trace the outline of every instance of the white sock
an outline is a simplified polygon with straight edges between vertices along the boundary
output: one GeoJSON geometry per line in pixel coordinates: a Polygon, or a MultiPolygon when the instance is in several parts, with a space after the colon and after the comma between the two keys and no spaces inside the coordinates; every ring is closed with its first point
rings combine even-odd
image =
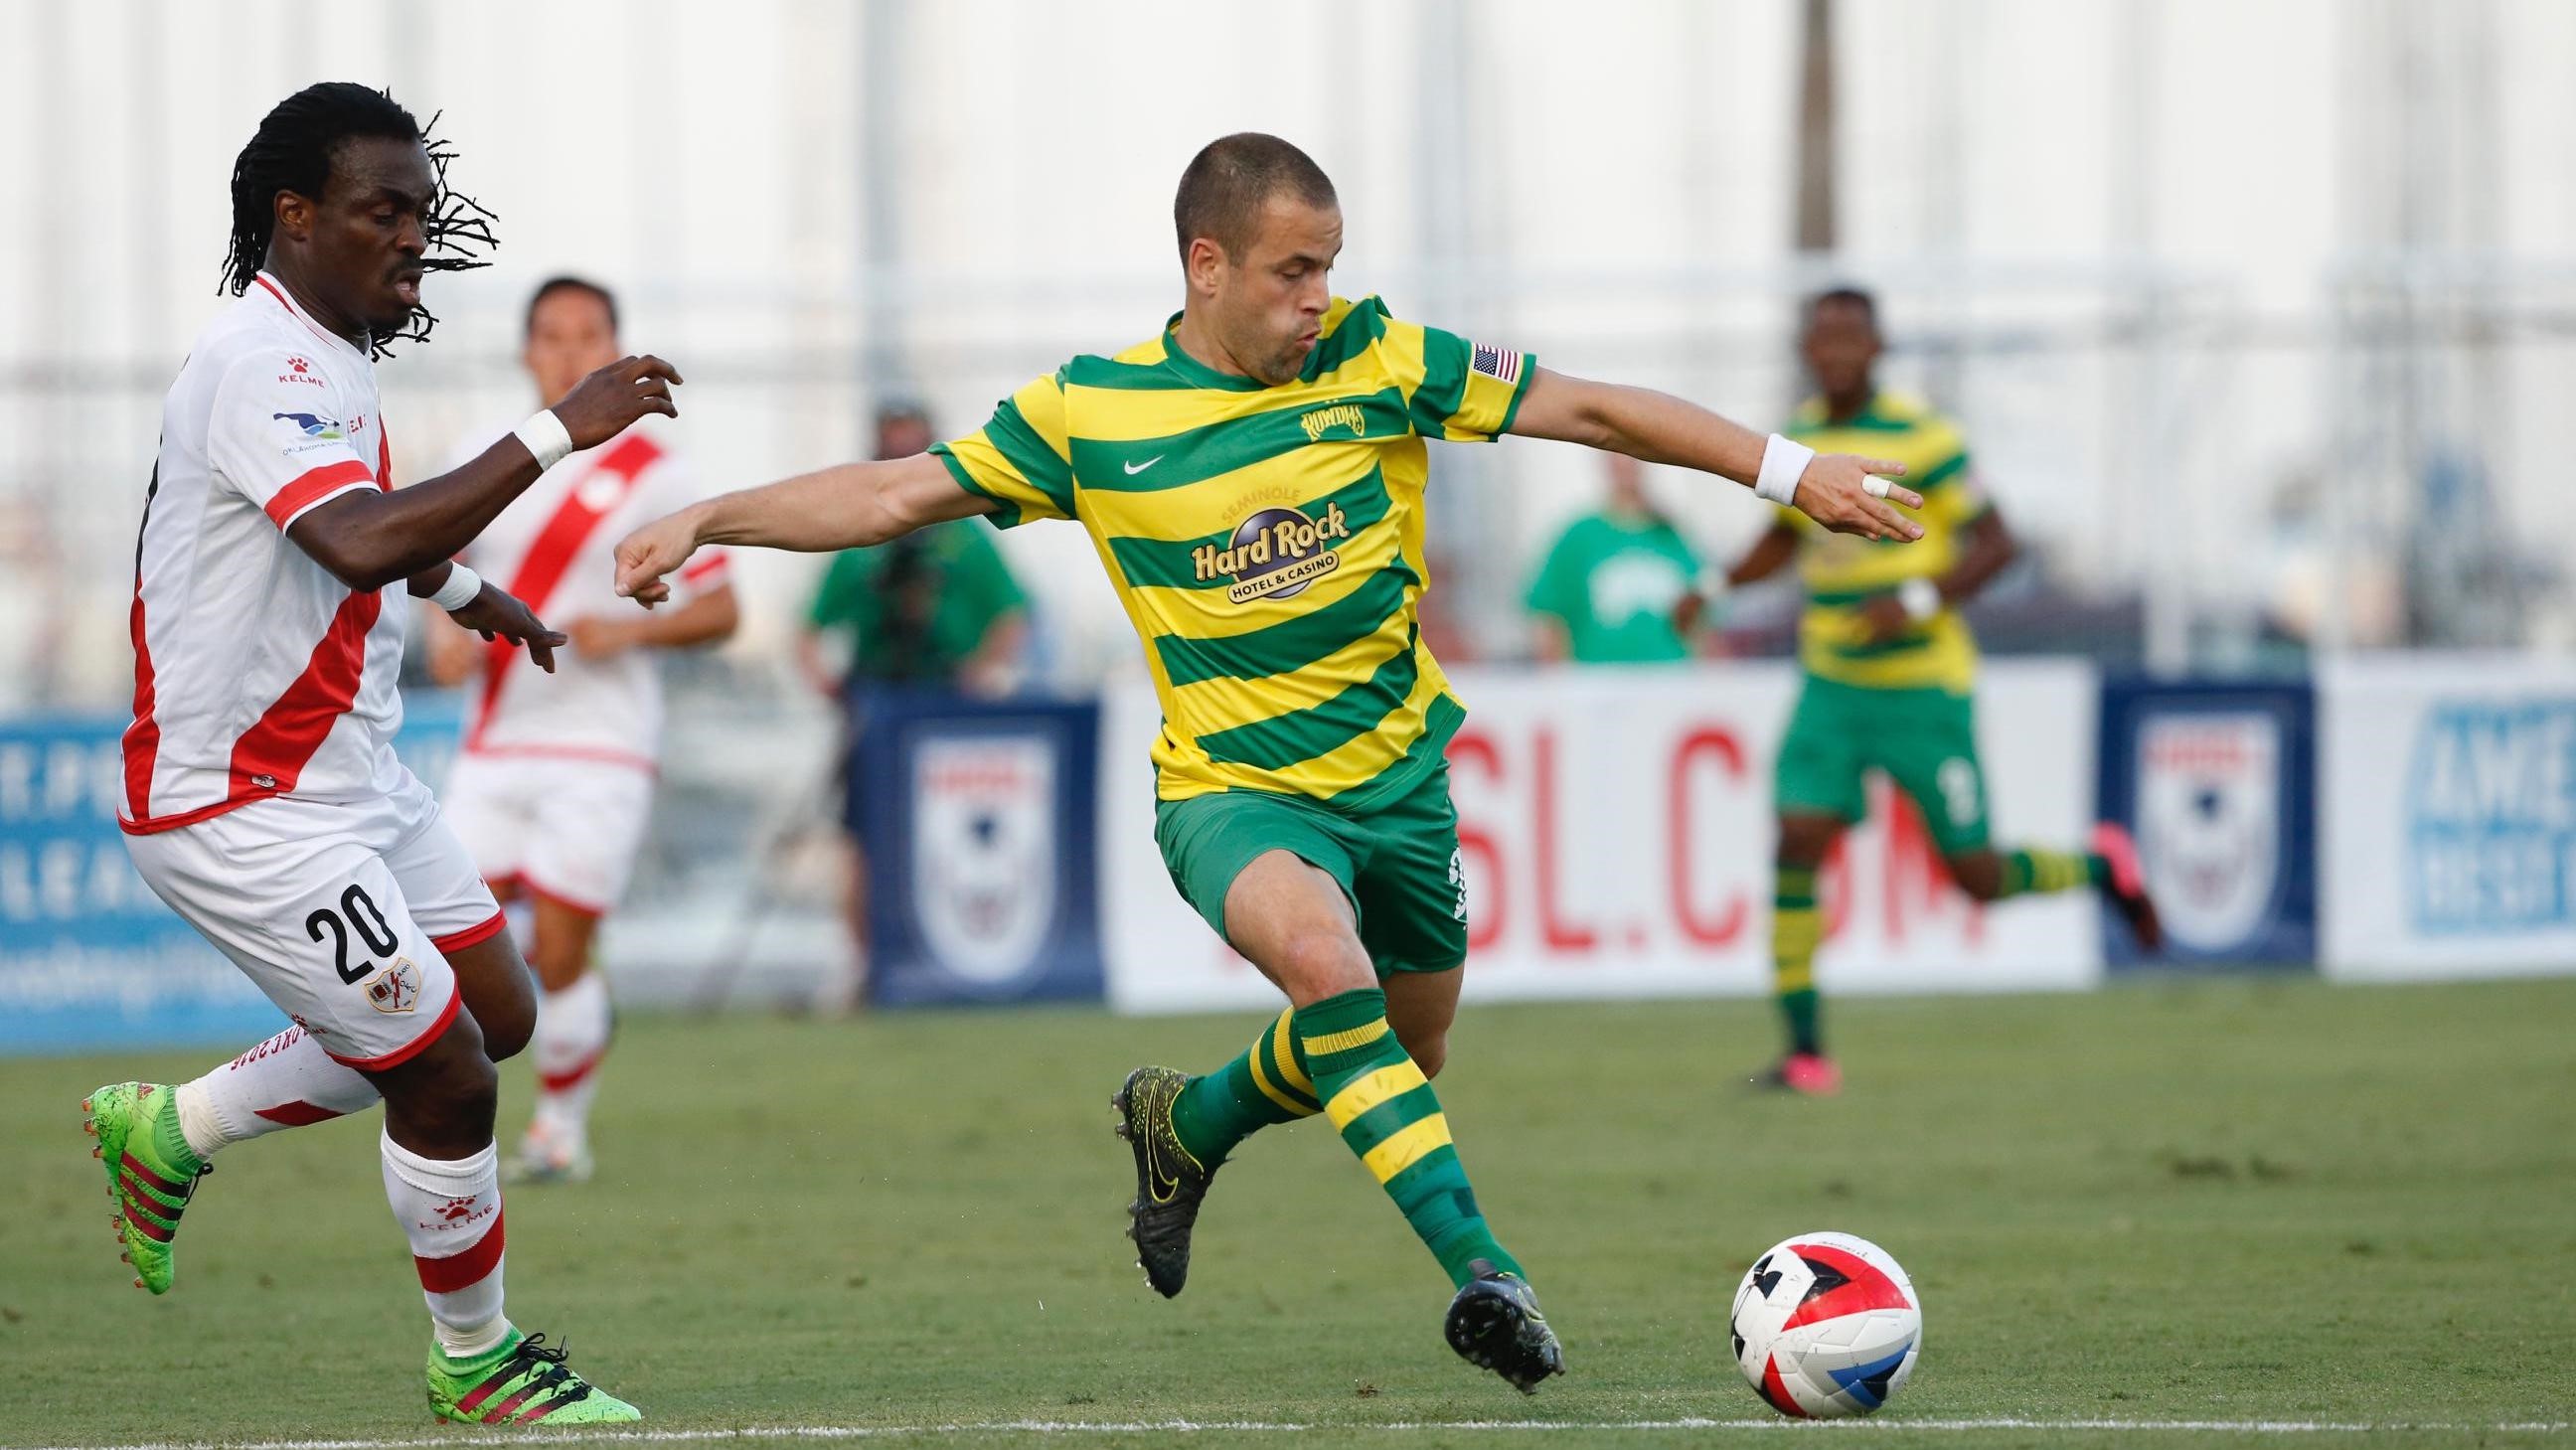
{"type": "Polygon", "coordinates": [[[225,1064],[176,1089],[175,1098],[181,1129],[192,1150],[206,1159],[227,1144],[360,1111],[380,1101],[374,1086],[362,1074],[332,1059],[300,1026],[288,1028],[225,1064]]]}
{"type": "Polygon", "coordinates": [[[596,1089],[598,1068],[608,1046],[611,1016],[609,994],[603,973],[592,968],[564,990],[542,993],[532,1043],[539,1088],[536,1116],[546,1127],[578,1137],[586,1133],[587,1115],[596,1089]]]}
{"type": "Polygon", "coordinates": [[[424,1158],[398,1146],[387,1134],[381,1141],[384,1183],[394,1215],[408,1237],[440,1348],[452,1359],[468,1359],[500,1345],[512,1328],[503,1315],[504,1220],[495,1149],[490,1145],[463,1161],[444,1162],[424,1158]]]}

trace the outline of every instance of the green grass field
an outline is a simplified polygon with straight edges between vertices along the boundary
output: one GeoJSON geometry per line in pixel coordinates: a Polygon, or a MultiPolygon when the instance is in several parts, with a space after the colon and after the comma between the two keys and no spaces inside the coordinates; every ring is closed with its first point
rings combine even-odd
{"type": "MultiPolygon", "coordinates": [[[[571,1338],[576,1361],[670,1432],[832,1426],[868,1445],[1709,1446],[1823,1434],[1835,1445],[2134,1446],[2255,1443],[2249,1430],[2139,1428],[2153,1422],[2316,1422],[2369,1428],[2287,1434],[2292,1445],[2576,1445],[2576,1352],[2576,981],[2364,990],[2269,981],[2147,984],[2088,996],[1849,1002],[1834,1012],[1849,1088],[1829,1103],[1755,1096],[1739,1082],[1771,1045],[1761,1003],[1505,1007],[1466,1012],[1441,1087],[1486,1208],[1544,1289],[1572,1371],[1529,1400],[1454,1360],[1439,1337],[1448,1286],[1341,1144],[1311,1123],[1248,1144],[1212,1197],[1188,1294],[1166,1304],[1143,1286],[1121,1232],[1132,1180],[1105,1099],[1139,1060],[1208,1067],[1258,1029],[1256,1018],[1131,1021],[1078,1012],[914,1015],[850,1023],[631,1021],[606,1072],[595,1184],[511,1197],[510,1306],[521,1325],[571,1338]],[[1873,1237],[1908,1265],[1927,1303],[1927,1349],[1913,1384],[1886,1415],[1853,1429],[1775,1426],[1727,1361],[1726,1308],[1747,1260],[1781,1236],[1822,1227],[1873,1237]]],[[[428,1421],[419,1374],[427,1321],[379,1186],[373,1114],[232,1150],[187,1217],[177,1290],[158,1302],[127,1286],[76,1102],[101,1079],[190,1073],[206,1053],[0,1064],[0,1445],[330,1439],[363,1445],[487,1440],[428,1421]]],[[[527,1101],[523,1067],[504,1098],[512,1130],[527,1101]]]]}

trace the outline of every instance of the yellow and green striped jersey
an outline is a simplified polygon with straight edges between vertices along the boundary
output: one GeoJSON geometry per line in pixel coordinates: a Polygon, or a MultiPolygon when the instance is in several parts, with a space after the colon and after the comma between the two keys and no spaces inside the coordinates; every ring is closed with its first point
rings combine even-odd
{"type": "Polygon", "coordinates": [[[1940,688],[1963,694],[1972,689],[1977,655],[1972,633],[1956,611],[1946,608],[1885,643],[1867,641],[1860,606],[1914,578],[1939,578],[1955,566],[1962,531],[1989,507],[1968,474],[1968,452],[1959,428],[1918,400],[1881,392],[1850,421],[1830,423],[1822,399],[1810,399],[1794,415],[1785,435],[1822,452],[1851,453],[1894,460],[1908,467],[1904,483],[1923,495],[1925,505],[1915,514],[1926,532],[1912,544],[1872,541],[1827,531],[1793,508],[1780,511],[1800,529],[1799,571],[1808,596],[1800,630],[1801,660],[1810,673],[1839,683],[1876,688],[1940,688]]]}
{"type": "Polygon", "coordinates": [[[1333,301],[1297,382],[1274,387],[1219,372],[1189,357],[1164,331],[1112,357],[1080,356],[1004,400],[983,430],[933,449],[962,486],[999,504],[992,522],[1005,529],[1031,519],[1075,518],[1084,525],[1143,645],[1165,720],[1152,753],[1164,801],[1241,787],[1359,806],[1402,787],[1434,762],[1464,713],[1420,635],[1417,604],[1429,581],[1424,549],[1425,438],[1484,442],[1507,430],[1536,369],[1531,356],[1394,319],[1377,298],[1333,301]]]}

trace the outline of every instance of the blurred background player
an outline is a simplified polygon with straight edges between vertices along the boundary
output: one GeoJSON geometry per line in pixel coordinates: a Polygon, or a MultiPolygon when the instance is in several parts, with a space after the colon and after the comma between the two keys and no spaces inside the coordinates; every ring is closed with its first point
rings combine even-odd
{"type": "MultiPolygon", "coordinates": [[[[1923,540],[1902,550],[1824,532],[1787,509],[1724,576],[1729,587],[1760,581],[1796,561],[1807,597],[1799,634],[1805,680],[1774,769],[1778,821],[1773,928],[1774,988],[1787,1032],[1787,1055],[1763,1080],[1798,1092],[1836,1092],[1840,1071],[1824,1050],[1813,964],[1822,931],[1817,873],[1842,831],[1865,816],[1864,774],[1883,770],[1920,811],[1953,880],[1977,902],[2090,886],[2105,892],[2149,951],[2162,939],[2129,835],[2113,822],[2096,825],[2090,851],[1993,848],[1974,721],[1975,643],[1959,610],[2014,558],[2015,544],[1999,512],[1975,485],[1965,441],[1956,425],[1917,400],[1879,389],[1874,370],[1883,347],[1873,296],[1856,288],[1824,292],[1810,301],[1801,352],[1819,393],[1800,406],[1785,434],[1822,451],[1862,450],[1901,461],[1922,497],[1923,540]]],[[[1693,595],[1676,613],[1688,629],[1701,604],[1693,595]]]]}
{"type": "MultiPolygon", "coordinates": [[[[899,695],[922,699],[999,697],[1012,685],[1028,636],[1027,599],[987,532],[958,520],[921,529],[881,548],[844,550],[834,555],[813,597],[797,642],[799,663],[810,683],[844,710],[840,795],[848,864],[843,903],[853,969],[818,995],[817,1007],[846,1010],[863,1003],[870,952],[865,834],[866,783],[855,762],[872,711],[899,695]]],[[[937,441],[927,413],[915,403],[899,402],[882,407],[876,416],[873,458],[882,461],[922,455],[937,441]]]]}
{"type": "Polygon", "coordinates": [[[1536,656],[1544,662],[1655,663],[1684,660],[1690,654],[1688,637],[1677,621],[1675,606],[1690,591],[1701,566],[1697,553],[1645,492],[1642,463],[1623,454],[1603,454],[1606,493],[1601,507],[1574,520],[1551,546],[1529,588],[1525,602],[1534,619],[1536,656]]]}
{"type": "MultiPolygon", "coordinates": [[[[608,985],[592,961],[597,924],[622,896],[648,825],[661,739],[663,695],[657,651],[715,643],[732,635],[740,617],[722,550],[701,555],[680,581],[688,597],[677,609],[643,615],[612,593],[613,545],[629,528],[692,500],[688,477],[659,433],[638,426],[554,465],[470,545],[465,561],[557,620],[571,642],[550,678],[516,668],[514,653],[428,614],[432,678],[448,686],[470,683],[462,748],[445,793],[447,816],[501,903],[524,902],[530,954],[542,987],[533,1043],[538,1099],[511,1166],[514,1178],[584,1180],[593,1171],[586,1124],[612,1027],[608,985]]],[[[543,404],[562,398],[590,371],[620,356],[616,299],[603,285],[560,276],[537,288],[526,311],[522,360],[543,404]]]]}
{"type": "Polygon", "coordinates": [[[384,1104],[380,1159],[387,1198],[408,1239],[435,1333],[425,1371],[432,1412],[450,1420],[634,1421],[639,1413],[570,1372],[563,1349],[516,1330],[503,1311],[505,1224],[493,1135],[499,1061],[527,1043],[534,1011],[526,970],[495,902],[432,796],[392,752],[403,623],[383,595],[395,583],[545,670],[564,638],[452,557],[565,452],[614,437],[646,412],[673,413],[666,363],[617,357],[447,474],[396,492],[373,360],[387,341],[427,336],[421,289],[427,271],[475,265],[458,241],[491,242],[480,208],[447,190],[445,152],[384,92],[332,82],[302,90],[271,109],[235,161],[225,289],[239,298],[201,332],[170,391],[136,551],[134,719],[123,740],[123,828],[136,870],[160,897],[239,967],[296,1025],[187,1084],[109,1083],[83,1100],[137,1285],[158,1295],[172,1285],[174,1236],[199,1180],[225,1145],[384,1104]]]}

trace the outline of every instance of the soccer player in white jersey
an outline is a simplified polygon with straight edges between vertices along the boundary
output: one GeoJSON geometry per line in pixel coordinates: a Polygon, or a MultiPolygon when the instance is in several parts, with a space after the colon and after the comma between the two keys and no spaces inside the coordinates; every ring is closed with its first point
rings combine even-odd
{"type": "MultiPolygon", "coordinates": [[[[427,626],[433,677],[446,685],[471,683],[462,752],[444,793],[447,816],[498,900],[528,902],[529,952],[542,986],[533,1043],[540,1095],[511,1167],[517,1181],[585,1180],[592,1170],[586,1121],[612,1026],[607,982],[591,961],[597,924],[622,896],[645,832],[657,766],[663,705],[657,651],[722,641],[737,627],[738,611],[722,551],[702,552],[679,579],[687,600],[670,613],[641,614],[615,596],[613,546],[631,528],[695,501],[686,474],[648,423],[557,464],[477,538],[461,559],[560,625],[572,643],[551,678],[520,668],[518,651],[433,617],[427,626]]],[[[527,307],[523,361],[544,403],[564,397],[590,372],[620,356],[615,298],[597,283],[559,276],[539,286],[527,307]]]]}
{"type": "Polygon", "coordinates": [[[117,1209],[113,1224],[140,1286],[159,1294],[171,1285],[173,1237],[200,1177],[226,1144],[384,1104],[381,1174],[434,1325],[426,1375],[433,1413],[460,1422],[598,1422],[640,1417],[569,1370],[563,1351],[515,1328],[502,1310],[504,1219],[493,1139],[498,1060],[526,1044],[534,1011],[527,971],[492,898],[431,796],[392,755],[402,623],[384,593],[397,584],[548,668],[566,637],[450,559],[563,455],[616,437],[646,413],[672,414],[673,370],[656,358],[621,358],[459,469],[395,492],[372,359],[390,339],[425,337],[424,273],[474,265],[459,243],[491,240],[481,210],[446,187],[447,152],[384,93],[337,82],[301,90],[270,111],[235,163],[226,289],[240,297],[198,336],[165,402],[159,453],[140,528],[131,630],[136,654],[135,719],[124,737],[125,832],[142,878],[297,1024],[187,1084],[111,1083],[83,1100],[117,1209]]]}

